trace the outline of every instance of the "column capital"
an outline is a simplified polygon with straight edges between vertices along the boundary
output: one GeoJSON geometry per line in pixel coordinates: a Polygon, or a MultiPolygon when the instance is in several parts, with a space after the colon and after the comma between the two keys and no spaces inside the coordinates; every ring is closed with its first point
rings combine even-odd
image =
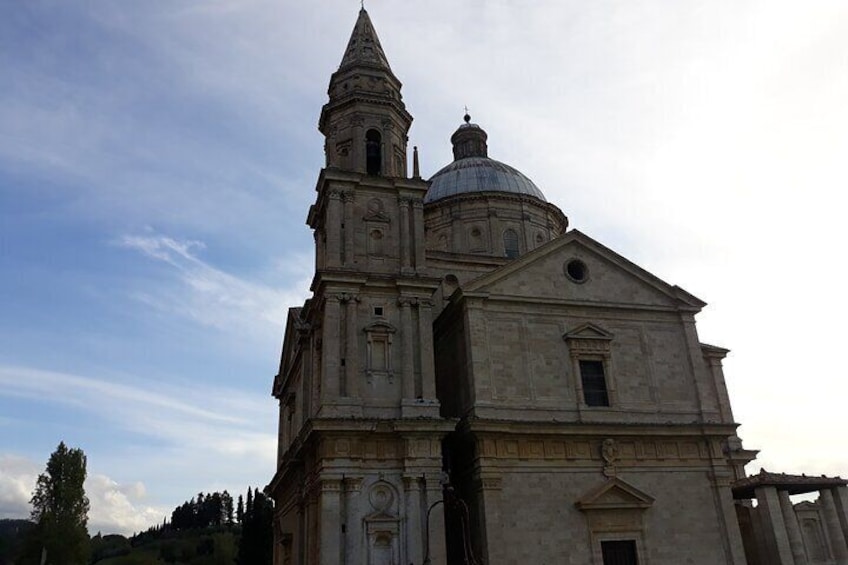
{"type": "Polygon", "coordinates": [[[340,303],[344,303],[353,302],[358,303],[362,300],[359,295],[354,293],[339,293],[334,295],[340,303]]]}
{"type": "Polygon", "coordinates": [[[342,480],[340,479],[319,479],[316,485],[321,492],[338,492],[341,490],[342,480]]]}

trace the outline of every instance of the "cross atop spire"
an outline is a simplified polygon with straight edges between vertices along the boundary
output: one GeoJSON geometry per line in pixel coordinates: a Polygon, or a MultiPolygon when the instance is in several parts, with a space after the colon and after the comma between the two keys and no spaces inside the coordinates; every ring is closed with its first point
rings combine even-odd
{"type": "Polygon", "coordinates": [[[341,70],[354,66],[367,66],[381,68],[391,71],[389,64],[368,14],[364,7],[364,0],[361,0],[361,9],[339,68],[341,70]]]}

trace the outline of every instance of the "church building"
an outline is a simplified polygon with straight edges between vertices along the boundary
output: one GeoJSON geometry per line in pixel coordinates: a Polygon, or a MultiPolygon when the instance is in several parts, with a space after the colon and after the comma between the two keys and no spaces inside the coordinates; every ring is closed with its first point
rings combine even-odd
{"type": "Polygon", "coordinates": [[[694,318],[706,302],[662,280],[582,232],[570,228],[565,213],[518,169],[489,157],[487,133],[466,114],[451,138],[454,159],[427,180],[420,178],[417,151],[409,152],[407,134],[413,119],[367,12],[362,8],[338,69],[332,75],[318,126],[325,139],[326,166],[318,174],[315,201],[306,215],[315,243],[315,273],[308,301],[288,311],[281,361],[272,389],[280,407],[278,465],[268,490],[275,502],[275,565],[408,565],[434,564],[541,565],[733,565],[823,563],[848,564],[848,498],[844,480],[768,474],[746,477],[743,467],[757,456],[739,440],[721,365],[728,350],[700,342],[694,318]],[[793,508],[788,495],[811,490],[824,492],[820,501],[793,508]],[[805,531],[804,516],[817,521],[805,531]]]}

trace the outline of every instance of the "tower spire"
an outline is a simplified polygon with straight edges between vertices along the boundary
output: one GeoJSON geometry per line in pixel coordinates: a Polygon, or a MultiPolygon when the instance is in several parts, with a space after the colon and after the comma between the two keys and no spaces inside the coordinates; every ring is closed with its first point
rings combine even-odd
{"type": "Polygon", "coordinates": [[[356,66],[364,66],[380,68],[391,72],[389,64],[367,11],[364,9],[364,0],[339,68],[340,71],[356,66]]]}

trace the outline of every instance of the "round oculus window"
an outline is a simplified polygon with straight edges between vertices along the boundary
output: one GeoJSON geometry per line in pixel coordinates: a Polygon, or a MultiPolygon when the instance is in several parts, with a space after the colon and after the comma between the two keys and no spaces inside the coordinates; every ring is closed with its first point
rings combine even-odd
{"type": "Polygon", "coordinates": [[[585,282],[588,278],[588,268],[580,259],[573,259],[564,264],[564,271],[567,277],[574,282],[579,283],[585,282]]]}

